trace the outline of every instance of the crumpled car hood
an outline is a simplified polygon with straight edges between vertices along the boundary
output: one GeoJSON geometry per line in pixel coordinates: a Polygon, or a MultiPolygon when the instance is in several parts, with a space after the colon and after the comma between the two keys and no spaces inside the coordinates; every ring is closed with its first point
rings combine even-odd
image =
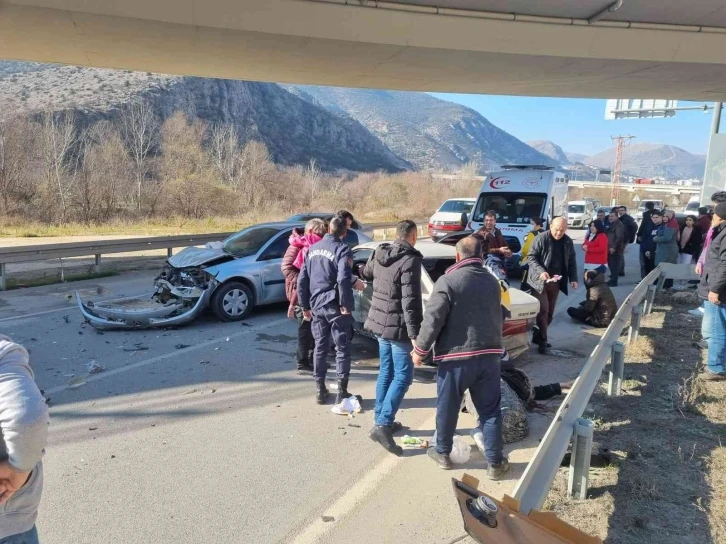
{"type": "Polygon", "coordinates": [[[167,260],[170,265],[176,268],[184,268],[204,265],[207,264],[216,264],[235,258],[221,249],[215,249],[188,247],[171,257],[167,260]]]}

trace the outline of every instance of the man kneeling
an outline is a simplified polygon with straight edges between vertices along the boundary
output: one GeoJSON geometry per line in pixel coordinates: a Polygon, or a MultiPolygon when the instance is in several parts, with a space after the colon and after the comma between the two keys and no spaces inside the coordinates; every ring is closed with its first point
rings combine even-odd
{"type": "Polygon", "coordinates": [[[580,303],[579,308],[571,307],[567,309],[567,313],[574,319],[595,327],[607,327],[617,312],[617,304],[614,296],[606,281],[605,275],[595,270],[588,270],[585,275],[585,285],[587,289],[586,300],[580,303]]]}

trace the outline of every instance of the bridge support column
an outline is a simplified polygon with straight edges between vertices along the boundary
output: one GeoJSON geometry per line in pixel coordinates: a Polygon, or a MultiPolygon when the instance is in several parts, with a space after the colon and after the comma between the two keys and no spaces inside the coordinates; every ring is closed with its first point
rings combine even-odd
{"type": "Polygon", "coordinates": [[[4,263],[0,263],[0,291],[6,290],[7,286],[6,281],[6,264],[4,263]]]}

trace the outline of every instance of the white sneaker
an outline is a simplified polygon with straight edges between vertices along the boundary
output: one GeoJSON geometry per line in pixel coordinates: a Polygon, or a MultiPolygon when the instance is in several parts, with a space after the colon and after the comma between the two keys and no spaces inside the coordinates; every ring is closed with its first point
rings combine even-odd
{"type": "Polygon", "coordinates": [[[697,317],[703,317],[704,313],[704,308],[702,307],[698,307],[700,308],[690,310],[687,312],[691,315],[697,317]]]}

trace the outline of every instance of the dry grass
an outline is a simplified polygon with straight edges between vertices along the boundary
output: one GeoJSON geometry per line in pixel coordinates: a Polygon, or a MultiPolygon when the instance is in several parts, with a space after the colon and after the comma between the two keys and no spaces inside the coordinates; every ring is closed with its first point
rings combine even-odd
{"type": "Polygon", "coordinates": [[[18,220],[14,221],[0,219],[0,237],[51,237],[85,235],[150,235],[195,234],[211,232],[230,232],[239,230],[253,223],[253,219],[246,217],[211,217],[203,219],[194,219],[174,217],[136,220],[117,220],[103,224],[96,224],[68,223],[64,225],[45,224],[18,220]]]}
{"type": "Polygon", "coordinates": [[[586,416],[596,420],[595,441],[612,451],[611,467],[591,470],[589,497],[585,502],[566,497],[567,469],[560,469],[545,506],[570,523],[613,544],[669,544],[726,542],[726,451],[721,442],[726,435],[726,383],[704,382],[696,377],[704,354],[692,342],[699,339],[700,320],[689,316],[686,311],[695,305],[695,300],[675,299],[669,295],[659,295],[653,315],[643,319],[639,341],[627,347],[625,378],[622,398],[607,398],[604,386],[595,392],[586,416]]]}

